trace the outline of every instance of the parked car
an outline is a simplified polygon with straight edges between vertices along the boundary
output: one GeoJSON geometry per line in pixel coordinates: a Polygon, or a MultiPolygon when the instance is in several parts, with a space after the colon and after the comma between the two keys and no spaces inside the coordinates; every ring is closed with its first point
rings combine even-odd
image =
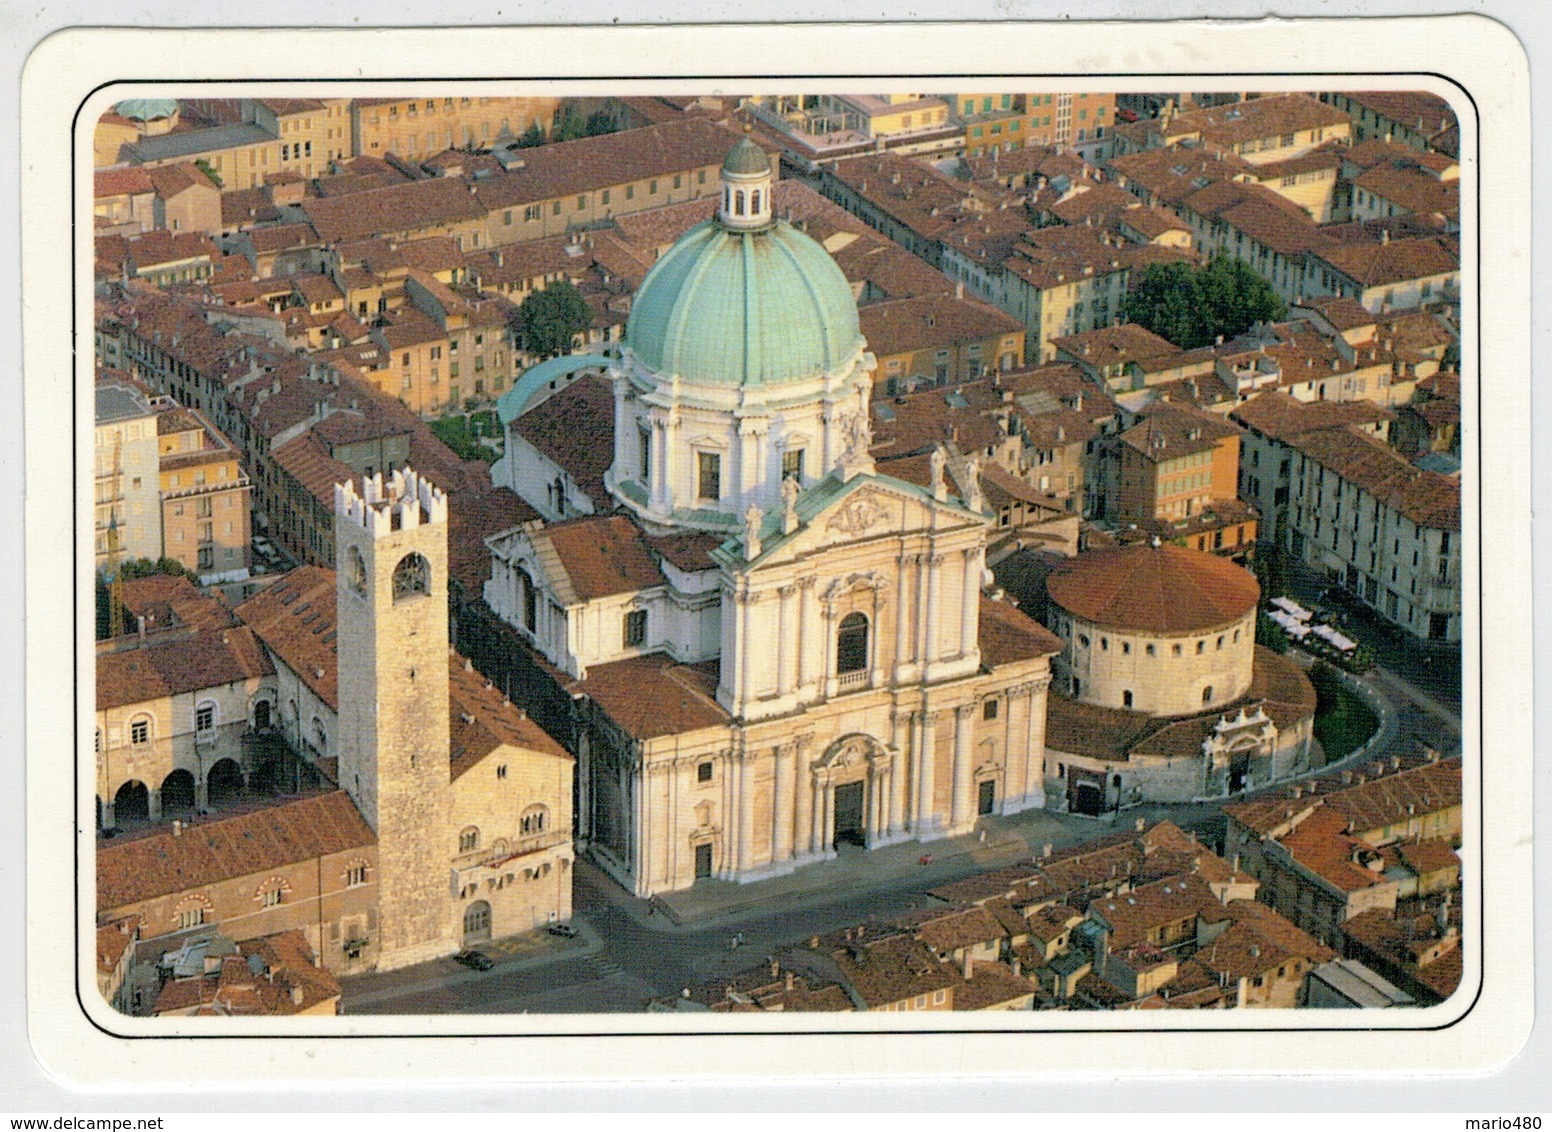
{"type": "Polygon", "coordinates": [[[565,938],[575,938],[578,934],[578,930],[569,924],[561,923],[548,924],[546,929],[550,934],[565,938]]]}
{"type": "Polygon", "coordinates": [[[474,950],[464,950],[454,956],[455,960],[461,964],[474,970],[487,971],[494,967],[494,961],[488,956],[481,952],[474,950]]]}

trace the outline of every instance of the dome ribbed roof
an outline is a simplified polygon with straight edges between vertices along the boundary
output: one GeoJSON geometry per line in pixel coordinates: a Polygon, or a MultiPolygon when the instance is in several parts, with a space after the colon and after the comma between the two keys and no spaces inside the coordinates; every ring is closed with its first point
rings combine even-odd
{"type": "Polygon", "coordinates": [[[1047,579],[1047,591],[1052,601],[1077,619],[1110,629],[1171,635],[1202,632],[1230,625],[1255,608],[1261,591],[1254,575],[1227,559],[1170,545],[1140,546],[1086,552],[1054,569],[1047,579]]]}
{"type": "Polygon", "coordinates": [[[770,163],[767,154],[746,135],[738,141],[729,152],[722,167],[725,172],[738,175],[761,174],[770,172],[770,163]]]}
{"type": "Polygon", "coordinates": [[[638,361],[652,372],[710,384],[757,385],[803,380],[835,369],[856,351],[862,341],[852,288],[835,262],[819,244],[783,221],[759,231],[731,232],[713,219],[690,230],[654,265],[634,298],[625,336],[638,361]]]}
{"type": "Polygon", "coordinates": [[[178,101],[169,99],[130,99],[116,104],[113,109],[120,116],[131,120],[148,121],[175,116],[179,110],[178,101]]]}

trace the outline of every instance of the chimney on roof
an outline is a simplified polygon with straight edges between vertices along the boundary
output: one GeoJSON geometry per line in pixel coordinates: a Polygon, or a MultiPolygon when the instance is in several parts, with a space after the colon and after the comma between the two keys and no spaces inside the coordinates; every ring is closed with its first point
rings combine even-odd
{"type": "Polygon", "coordinates": [[[1042,850],[1042,856],[1044,859],[1048,859],[1052,857],[1054,849],[1053,843],[1043,843],[1042,850]]]}
{"type": "Polygon", "coordinates": [[[181,836],[183,824],[181,820],[175,820],[173,822],[173,835],[176,837],[181,836]]]}

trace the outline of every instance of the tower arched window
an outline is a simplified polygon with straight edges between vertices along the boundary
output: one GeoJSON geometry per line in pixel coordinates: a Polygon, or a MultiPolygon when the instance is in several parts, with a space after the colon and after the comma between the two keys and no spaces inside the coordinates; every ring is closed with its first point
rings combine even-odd
{"type": "Polygon", "coordinates": [[[531,633],[536,631],[537,613],[537,595],[532,576],[524,569],[519,567],[517,571],[521,588],[521,594],[523,627],[531,633]]]}
{"type": "Polygon", "coordinates": [[[754,190],[751,196],[750,215],[759,215],[761,208],[761,192],[758,190],[754,190]]]}
{"type": "Polygon", "coordinates": [[[464,829],[459,836],[459,853],[465,853],[475,851],[479,846],[479,828],[470,826],[464,829]]]}
{"type": "Polygon", "coordinates": [[[1202,698],[1202,702],[1206,704],[1211,702],[1213,695],[1213,687],[1209,685],[1204,687],[1202,698]]]}
{"type": "Polygon", "coordinates": [[[392,594],[395,602],[409,598],[429,594],[431,581],[430,576],[430,565],[426,558],[418,553],[413,552],[402,558],[395,568],[393,576],[392,594]]]}
{"type": "Polygon", "coordinates": [[[744,191],[737,191],[735,194],[735,215],[740,216],[745,215],[745,207],[746,199],[744,191]]]}
{"type": "Polygon", "coordinates": [[[869,627],[867,617],[861,613],[853,612],[842,619],[837,633],[836,666],[838,675],[865,670],[868,662],[868,641],[869,627]]]}
{"type": "Polygon", "coordinates": [[[544,833],[548,825],[548,808],[541,804],[536,804],[524,810],[520,819],[520,828],[522,836],[527,836],[544,833]]]}

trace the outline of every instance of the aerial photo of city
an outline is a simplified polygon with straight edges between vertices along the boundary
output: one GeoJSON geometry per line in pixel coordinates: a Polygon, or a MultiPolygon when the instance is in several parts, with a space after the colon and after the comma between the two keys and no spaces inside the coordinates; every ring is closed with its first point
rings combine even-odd
{"type": "Polygon", "coordinates": [[[1464,916],[1462,749],[1461,131],[1447,101],[1419,90],[1136,91],[1029,82],[1042,93],[507,96],[454,83],[445,97],[189,97],[192,85],[119,101],[93,125],[96,657],[96,989],[117,1012],[142,1018],[592,1013],[1031,1012],[1173,1010],[1417,1010],[1460,988],[1480,928],[1464,916]]]}

